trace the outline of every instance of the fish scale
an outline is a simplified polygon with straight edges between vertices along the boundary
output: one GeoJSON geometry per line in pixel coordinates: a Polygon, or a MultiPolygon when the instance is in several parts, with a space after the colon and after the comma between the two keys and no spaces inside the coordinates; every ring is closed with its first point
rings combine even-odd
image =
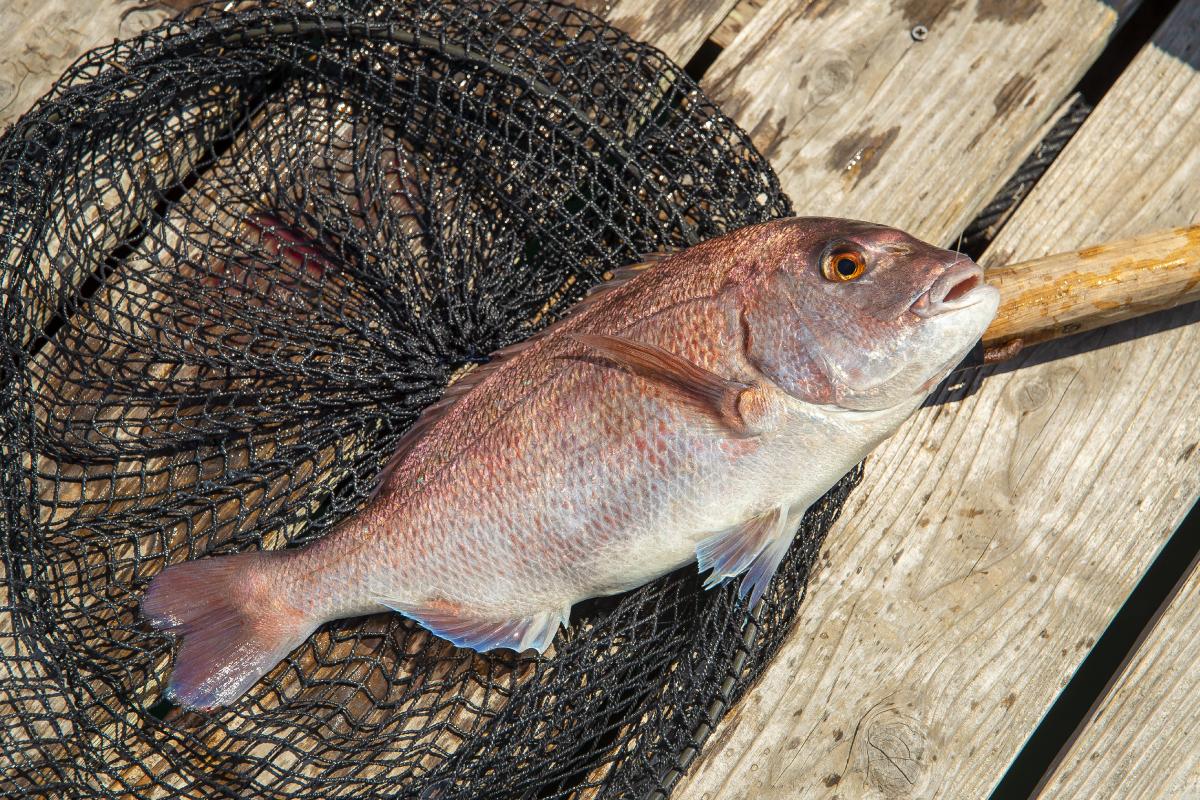
{"type": "Polygon", "coordinates": [[[394,609],[463,647],[545,650],[577,601],[631,589],[694,560],[708,574],[707,587],[742,575],[741,595],[757,603],[789,544],[800,514],[920,405],[926,393],[972,347],[996,311],[998,296],[971,261],[885,227],[844,220],[799,217],[753,226],[617,274],[546,331],[499,354],[449,388],[404,437],[367,508],[303,550],[219,557],[169,567],[151,583],[142,610],[155,626],[184,635],[170,687],[179,703],[204,707],[231,702],[324,621],[394,609]]]}

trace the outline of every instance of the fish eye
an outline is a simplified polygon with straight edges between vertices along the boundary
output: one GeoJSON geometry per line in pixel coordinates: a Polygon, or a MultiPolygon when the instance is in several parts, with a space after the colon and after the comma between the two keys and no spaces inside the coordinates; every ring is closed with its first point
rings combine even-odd
{"type": "Polygon", "coordinates": [[[857,250],[845,248],[840,248],[832,251],[825,256],[822,266],[822,274],[828,280],[836,282],[848,282],[858,279],[866,270],[866,264],[863,255],[857,250]]]}

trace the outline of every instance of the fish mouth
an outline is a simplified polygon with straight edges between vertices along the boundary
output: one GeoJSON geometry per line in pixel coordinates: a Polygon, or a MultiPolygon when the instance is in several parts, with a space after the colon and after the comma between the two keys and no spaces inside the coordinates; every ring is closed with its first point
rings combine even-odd
{"type": "Polygon", "coordinates": [[[998,290],[985,283],[983,270],[972,261],[964,260],[952,266],[936,279],[930,288],[912,304],[911,309],[918,317],[927,318],[977,304],[998,290]]]}

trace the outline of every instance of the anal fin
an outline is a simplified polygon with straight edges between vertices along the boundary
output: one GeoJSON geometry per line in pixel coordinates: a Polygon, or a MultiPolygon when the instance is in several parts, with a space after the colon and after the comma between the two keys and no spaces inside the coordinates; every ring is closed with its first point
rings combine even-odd
{"type": "Polygon", "coordinates": [[[548,648],[560,626],[568,623],[570,607],[557,610],[540,612],[528,617],[513,619],[483,619],[452,603],[437,603],[424,606],[379,598],[381,604],[412,619],[436,635],[460,647],[482,652],[504,648],[520,652],[531,649],[541,653],[548,648]]]}

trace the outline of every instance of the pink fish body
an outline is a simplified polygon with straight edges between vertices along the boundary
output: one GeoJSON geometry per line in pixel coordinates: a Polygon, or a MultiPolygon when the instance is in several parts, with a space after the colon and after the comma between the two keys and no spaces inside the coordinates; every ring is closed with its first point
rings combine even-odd
{"type": "Polygon", "coordinates": [[[998,309],[998,294],[970,259],[920,242],[899,231],[844,219],[792,218],[745,228],[624,273],[589,296],[565,319],[524,343],[507,349],[457,384],[409,431],[370,505],[319,541],[300,550],[218,557],[171,566],[152,582],[142,607],[151,624],[183,636],[170,690],[180,704],[207,707],[233,701],[324,621],[393,609],[463,647],[545,650],[575,602],[625,591],[695,560],[712,585],[742,575],[741,591],[755,603],[781,561],[804,510],[901,423],[974,345],[998,309]]]}

